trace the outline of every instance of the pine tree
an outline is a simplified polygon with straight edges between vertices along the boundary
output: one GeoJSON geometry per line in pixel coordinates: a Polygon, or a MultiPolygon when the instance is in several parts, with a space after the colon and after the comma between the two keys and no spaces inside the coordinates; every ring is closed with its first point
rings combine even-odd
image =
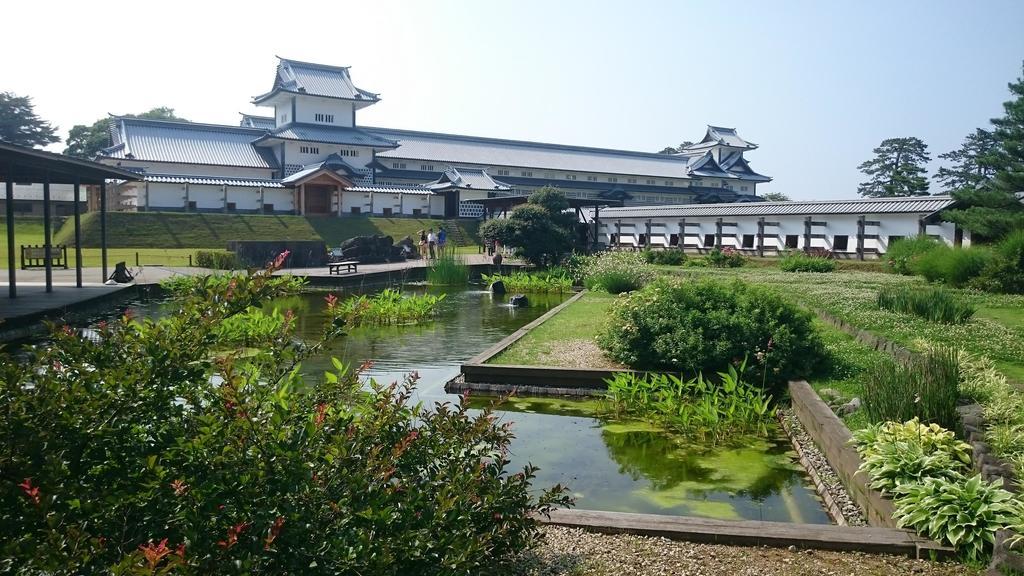
{"type": "Polygon", "coordinates": [[[1004,102],[1005,117],[992,119],[995,128],[992,134],[997,143],[992,152],[977,159],[982,168],[993,171],[994,175],[985,185],[976,187],[967,186],[953,193],[954,198],[958,201],[958,208],[945,213],[944,218],[961,226],[982,239],[994,240],[1004,236],[1014,229],[1024,227],[1024,207],[1017,195],[1024,191],[1024,78],[1019,78],[1016,82],[1008,84],[1013,99],[1004,102]]]}
{"type": "Polygon", "coordinates": [[[27,96],[18,96],[9,92],[1,92],[0,97],[0,141],[30,147],[43,146],[60,141],[55,128],[35,114],[31,98],[27,96]]]}
{"type": "Polygon", "coordinates": [[[924,165],[930,160],[926,143],[915,137],[884,139],[879,146],[873,150],[875,157],[861,164],[858,169],[872,178],[858,186],[858,193],[867,197],[898,197],[927,195],[929,186],[924,165]]]}
{"type": "Polygon", "coordinates": [[[952,165],[948,167],[944,166],[937,171],[933,178],[939,182],[946,191],[951,192],[966,188],[978,189],[987,187],[996,171],[991,164],[993,155],[997,153],[998,147],[998,140],[992,132],[979,128],[973,133],[968,135],[959,149],[938,155],[938,158],[949,161],[952,165]]]}

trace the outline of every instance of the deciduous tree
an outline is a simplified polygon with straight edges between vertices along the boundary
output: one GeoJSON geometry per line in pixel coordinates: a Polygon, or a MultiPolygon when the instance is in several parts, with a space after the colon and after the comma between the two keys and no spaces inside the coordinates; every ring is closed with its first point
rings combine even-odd
{"type": "Polygon", "coordinates": [[[760,194],[760,198],[764,201],[774,202],[791,201],[790,197],[784,193],[780,192],[768,192],[766,193],[760,194]]]}
{"type": "MultiPolygon", "coordinates": [[[[103,149],[111,145],[109,130],[109,118],[102,118],[89,125],[76,125],[70,130],[64,155],[92,159],[103,149]]],[[[176,116],[173,108],[165,107],[157,107],[137,115],[131,114],[125,116],[130,117],[188,122],[188,120],[176,116]]]]}

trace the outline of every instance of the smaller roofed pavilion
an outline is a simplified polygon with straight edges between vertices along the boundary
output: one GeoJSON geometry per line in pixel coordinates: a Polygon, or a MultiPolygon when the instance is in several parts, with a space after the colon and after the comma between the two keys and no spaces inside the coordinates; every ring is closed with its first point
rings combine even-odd
{"type": "Polygon", "coordinates": [[[139,175],[133,172],[85,160],[70,157],[21,146],[0,142],[0,180],[5,183],[7,250],[8,262],[9,298],[17,297],[13,188],[14,182],[43,183],[44,260],[46,292],[52,292],[52,262],[53,258],[50,186],[54,184],[68,184],[74,186],[74,220],[76,287],[82,287],[82,263],[80,229],[80,202],[82,185],[99,187],[99,210],[101,235],[102,281],[107,280],[106,221],[106,185],[108,181],[139,180],[139,175]]]}

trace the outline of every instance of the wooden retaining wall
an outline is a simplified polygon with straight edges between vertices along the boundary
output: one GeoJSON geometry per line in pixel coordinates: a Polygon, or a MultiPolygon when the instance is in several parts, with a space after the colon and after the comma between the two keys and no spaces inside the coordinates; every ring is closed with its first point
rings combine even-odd
{"type": "Polygon", "coordinates": [[[950,557],[951,551],[907,530],[876,527],[857,527],[743,520],[733,521],[689,517],[582,510],[554,510],[549,518],[540,518],[542,522],[553,525],[570,527],[606,534],[631,534],[713,544],[786,547],[791,546],[810,549],[848,551],[901,555],[915,558],[950,557]]]}
{"type": "Polygon", "coordinates": [[[794,412],[840,478],[854,502],[864,511],[866,519],[871,526],[896,528],[896,523],[892,518],[894,510],[892,502],[882,496],[880,492],[869,487],[866,474],[857,472],[862,460],[850,442],[852,435],[846,426],[820,398],[806,381],[793,381],[788,385],[794,412]]]}

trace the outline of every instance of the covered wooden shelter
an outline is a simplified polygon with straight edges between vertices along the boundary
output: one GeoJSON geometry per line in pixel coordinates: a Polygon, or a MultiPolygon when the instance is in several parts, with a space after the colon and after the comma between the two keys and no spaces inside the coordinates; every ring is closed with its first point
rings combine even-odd
{"type": "Polygon", "coordinates": [[[7,250],[8,262],[9,298],[17,297],[16,272],[16,239],[14,221],[14,198],[13,187],[15,183],[43,184],[44,259],[46,292],[52,292],[52,262],[53,258],[50,186],[54,184],[68,184],[74,187],[74,217],[76,286],[82,287],[82,263],[80,229],[80,205],[83,185],[98,187],[101,237],[102,275],[101,282],[106,280],[108,276],[106,241],[106,184],[108,180],[120,181],[137,180],[141,177],[136,173],[86,160],[78,159],[31,148],[0,142],[0,181],[5,182],[7,250]]]}

